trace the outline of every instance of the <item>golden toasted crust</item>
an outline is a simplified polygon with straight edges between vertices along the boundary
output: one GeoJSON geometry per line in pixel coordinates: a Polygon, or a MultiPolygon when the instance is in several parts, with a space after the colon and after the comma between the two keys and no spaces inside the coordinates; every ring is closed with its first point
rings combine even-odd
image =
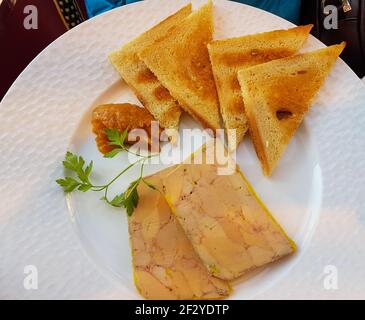
{"type": "Polygon", "coordinates": [[[212,4],[210,0],[208,3],[192,14],[167,35],[140,52],[139,56],[179,103],[180,105],[205,127],[216,129],[220,127],[220,119],[219,114],[218,99],[208,53],[207,47],[207,43],[212,40],[213,24],[212,4]]]}
{"type": "Polygon", "coordinates": [[[319,50],[277,60],[238,71],[238,77],[242,91],[242,95],[245,102],[245,109],[253,142],[265,175],[270,176],[277,165],[278,161],[301,123],[313,100],[331,70],[334,63],[345,47],[344,43],[319,50]]]}
{"type": "Polygon", "coordinates": [[[191,3],[138,37],[125,45],[121,49],[114,52],[109,55],[110,61],[133,91],[141,102],[151,113],[155,119],[159,121],[161,126],[167,128],[178,128],[181,113],[181,109],[176,101],[170,94],[168,90],[162,86],[160,82],[141,60],[140,60],[137,53],[145,47],[150,45],[163,36],[170,33],[172,29],[191,13],[191,3]]]}
{"type": "Polygon", "coordinates": [[[229,143],[231,149],[235,149],[243,138],[248,128],[248,124],[244,110],[244,106],[237,77],[237,73],[239,69],[263,63],[292,55],[298,51],[307,38],[312,27],[311,25],[297,27],[287,30],[279,30],[223,40],[214,41],[208,44],[208,48],[219,98],[221,112],[229,143]],[[236,129],[236,132],[229,132],[229,129],[236,129]]]}

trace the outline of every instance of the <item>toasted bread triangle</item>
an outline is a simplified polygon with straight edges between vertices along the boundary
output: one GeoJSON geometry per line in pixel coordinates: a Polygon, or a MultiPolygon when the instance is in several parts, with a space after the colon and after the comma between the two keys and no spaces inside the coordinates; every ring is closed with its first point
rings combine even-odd
{"type": "Polygon", "coordinates": [[[248,125],[244,110],[244,102],[242,98],[239,84],[237,78],[237,73],[239,69],[252,66],[259,64],[293,55],[300,49],[307,38],[313,25],[307,25],[293,28],[288,30],[280,30],[256,34],[235,38],[214,41],[208,45],[209,53],[219,98],[221,112],[228,139],[230,149],[235,149],[242,140],[248,129],[248,125]]]}
{"type": "Polygon", "coordinates": [[[147,67],[138,57],[138,52],[144,48],[150,45],[160,38],[167,34],[177,25],[191,13],[192,9],[191,3],[178,11],[138,37],[125,45],[121,49],[114,52],[109,55],[110,61],[126,82],[132,89],[145,108],[160,122],[161,127],[168,128],[178,128],[181,110],[176,100],[170,94],[167,89],[163,87],[161,83],[147,67]]]}
{"type": "Polygon", "coordinates": [[[271,175],[292,137],[300,125],[314,98],[324,82],[336,60],[346,45],[344,43],[319,50],[273,61],[238,71],[238,77],[241,87],[242,95],[245,102],[245,109],[251,136],[264,173],[267,177],[271,175]]]}
{"type": "Polygon", "coordinates": [[[212,40],[213,26],[213,7],[211,1],[194,12],[165,37],[140,52],[139,56],[147,66],[157,77],[184,109],[188,112],[205,127],[215,129],[220,128],[220,121],[218,99],[207,48],[207,44],[212,40]]]}

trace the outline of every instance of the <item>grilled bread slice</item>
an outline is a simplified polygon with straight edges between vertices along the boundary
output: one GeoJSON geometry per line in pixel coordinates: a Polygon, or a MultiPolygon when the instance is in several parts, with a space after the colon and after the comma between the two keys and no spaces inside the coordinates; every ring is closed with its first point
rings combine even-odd
{"type": "Polygon", "coordinates": [[[235,38],[214,41],[208,44],[208,48],[219,98],[221,112],[228,139],[230,149],[235,149],[242,140],[248,129],[247,120],[244,111],[244,106],[237,77],[237,73],[239,69],[267,62],[272,60],[286,57],[294,54],[300,49],[307,38],[312,27],[311,25],[297,27],[287,30],[280,30],[256,34],[235,38]]]}
{"type": "Polygon", "coordinates": [[[156,42],[140,52],[139,56],[179,103],[181,107],[189,113],[206,128],[216,129],[220,127],[220,121],[218,99],[207,48],[207,44],[212,40],[213,26],[213,6],[211,0],[208,3],[193,13],[181,23],[170,33],[162,39],[156,42]]]}
{"type": "Polygon", "coordinates": [[[251,136],[264,173],[267,177],[271,175],[292,137],[300,125],[314,98],[321,87],[337,59],[345,47],[344,43],[319,50],[273,61],[238,71],[238,78],[242,89],[242,93],[251,136]]]}
{"type": "Polygon", "coordinates": [[[114,52],[109,55],[110,61],[126,82],[132,89],[140,101],[149,112],[153,115],[156,120],[160,122],[161,127],[178,129],[179,121],[181,114],[181,109],[176,101],[167,90],[147,67],[138,57],[138,51],[150,45],[163,36],[170,33],[172,29],[191,13],[191,3],[138,37],[125,45],[121,49],[114,52]]]}

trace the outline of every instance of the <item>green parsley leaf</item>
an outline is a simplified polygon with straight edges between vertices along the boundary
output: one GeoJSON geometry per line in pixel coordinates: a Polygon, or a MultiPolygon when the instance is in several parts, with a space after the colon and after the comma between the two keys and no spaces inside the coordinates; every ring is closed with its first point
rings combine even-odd
{"type": "MultiPolygon", "coordinates": [[[[105,195],[100,199],[111,205],[118,208],[123,207],[126,209],[128,215],[131,216],[137,206],[139,201],[139,197],[137,189],[140,183],[143,182],[150,188],[159,191],[156,187],[143,179],[144,162],[152,157],[139,155],[140,159],[123,170],[113,179],[110,182],[100,186],[93,185],[89,179],[93,169],[93,160],[87,165],[83,158],[68,151],[62,164],[66,169],[71,171],[77,175],[78,179],[71,177],[67,177],[63,179],[58,179],[56,182],[63,188],[64,192],[69,193],[77,189],[78,191],[85,192],[90,190],[96,192],[105,191],[105,195]],[[140,177],[129,185],[128,189],[123,193],[116,196],[110,202],[107,196],[109,187],[119,179],[124,173],[137,164],[142,163],[140,173],[140,177]]],[[[120,135],[117,129],[106,129],[105,132],[108,136],[109,144],[117,147],[103,157],[108,158],[112,158],[122,151],[130,152],[124,145],[128,135],[128,130],[126,129],[120,135]]]]}
{"type": "Polygon", "coordinates": [[[85,192],[89,191],[92,187],[92,185],[84,184],[83,184],[77,189],[80,191],[85,192]]]}
{"type": "Polygon", "coordinates": [[[120,135],[118,130],[116,129],[105,129],[105,132],[107,136],[109,143],[109,145],[120,146],[120,135]]]}
{"type": "Polygon", "coordinates": [[[58,179],[56,182],[63,188],[64,192],[69,193],[73,191],[78,187],[80,186],[80,182],[76,181],[74,178],[70,177],[66,177],[65,179],[58,179]]]}
{"type": "Polygon", "coordinates": [[[89,165],[88,165],[85,170],[85,174],[86,176],[88,180],[93,169],[93,161],[91,161],[89,165]]]}
{"type": "Polygon", "coordinates": [[[120,194],[120,195],[115,196],[113,200],[109,202],[108,203],[113,206],[119,208],[124,206],[124,194],[120,194]]]}
{"type": "Polygon", "coordinates": [[[128,136],[128,131],[129,130],[125,129],[120,136],[120,142],[123,147],[125,144],[125,142],[128,136]]]}
{"type": "Polygon", "coordinates": [[[120,148],[117,148],[104,155],[104,158],[113,158],[118,154],[124,150],[120,148]]]}
{"type": "Polygon", "coordinates": [[[137,190],[137,188],[141,180],[141,178],[131,183],[129,187],[124,194],[124,202],[123,204],[127,212],[128,216],[130,216],[133,214],[134,210],[137,206],[139,201],[139,196],[137,190]]]}
{"type": "Polygon", "coordinates": [[[144,179],[143,180],[144,184],[149,187],[149,188],[153,190],[158,191],[158,190],[155,186],[144,179]]]}
{"type": "Polygon", "coordinates": [[[118,146],[124,148],[125,146],[125,141],[128,135],[128,131],[126,128],[120,135],[119,132],[117,129],[105,129],[105,132],[107,136],[109,143],[109,145],[114,146],[118,146]]]}
{"type": "Polygon", "coordinates": [[[65,168],[76,173],[78,177],[83,183],[90,184],[89,177],[93,167],[93,162],[91,162],[84,170],[85,161],[81,156],[79,157],[75,155],[70,152],[67,152],[65,159],[66,160],[62,162],[65,168]]]}

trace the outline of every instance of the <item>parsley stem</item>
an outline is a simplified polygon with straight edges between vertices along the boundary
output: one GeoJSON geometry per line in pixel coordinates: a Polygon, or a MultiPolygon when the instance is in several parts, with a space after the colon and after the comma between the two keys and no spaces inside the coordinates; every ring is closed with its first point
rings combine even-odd
{"type": "Polygon", "coordinates": [[[126,168],[122,171],[113,179],[107,184],[100,186],[92,186],[93,191],[98,192],[102,191],[108,188],[109,187],[121,177],[124,173],[143,160],[145,159],[141,159],[136,162],[131,164],[126,168]]]}
{"type": "MultiPolygon", "coordinates": [[[[131,164],[117,175],[116,177],[107,184],[100,186],[95,186],[91,184],[92,186],[92,191],[99,192],[100,192],[107,189],[109,187],[115,182],[127,171],[133,167],[137,164],[142,162],[141,171],[141,177],[143,177],[143,171],[145,164],[145,162],[153,157],[157,156],[159,155],[150,155],[146,157],[144,157],[140,155],[137,155],[142,159],[140,159],[134,163],[131,164]]],[[[128,148],[127,150],[126,148],[127,152],[129,152],[128,148]]]]}
{"type": "Polygon", "coordinates": [[[139,159],[124,169],[107,184],[98,186],[97,185],[93,185],[89,178],[93,168],[93,160],[85,168],[85,160],[80,156],[67,152],[63,162],[63,166],[74,173],[78,177],[67,176],[63,179],[59,179],[56,181],[63,189],[67,194],[76,190],[86,192],[90,190],[96,192],[104,191],[104,197],[101,199],[104,200],[110,205],[114,207],[124,207],[130,217],[137,205],[139,200],[137,189],[140,183],[142,182],[152,189],[157,190],[153,185],[149,183],[143,178],[146,162],[151,158],[159,156],[159,154],[150,154],[146,156],[130,151],[124,144],[128,131],[126,130],[121,134],[115,129],[105,129],[109,142],[109,144],[117,147],[117,149],[113,150],[105,155],[105,158],[114,158],[120,151],[125,151],[132,155],[137,156],[139,159]],[[116,182],[122,175],[137,164],[141,164],[140,175],[138,179],[131,183],[127,190],[123,193],[116,196],[111,200],[108,199],[108,194],[110,186],[116,182]]]}
{"type": "Polygon", "coordinates": [[[122,145],[122,150],[128,152],[130,154],[134,155],[138,157],[144,157],[139,154],[135,153],[131,151],[127,148],[123,146],[122,145]]]}
{"type": "Polygon", "coordinates": [[[108,187],[111,185],[120,178],[123,174],[134,166],[138,163],[142,161],[140,160],[138,160],[138,161],[132,164],[131,164],[120,173],[110,182],[105,186],[108,187]]]}
{"type": "Polygon", "coordinates": [[[132,193],[138,186],[140,181],[141,181],[141,178],[139,178],[134,184],[132,188],[127,191],[129,193],[126,193],[125,198],[128,198],[132,193]]]}

